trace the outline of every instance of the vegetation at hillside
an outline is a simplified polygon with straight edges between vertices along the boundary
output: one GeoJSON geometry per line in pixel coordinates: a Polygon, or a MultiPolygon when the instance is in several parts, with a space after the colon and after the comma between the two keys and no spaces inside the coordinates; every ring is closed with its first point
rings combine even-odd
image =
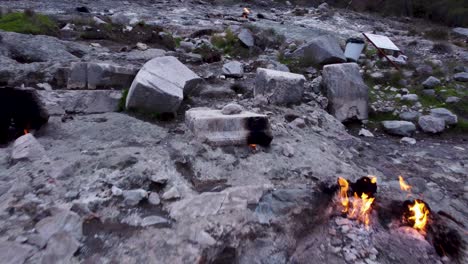
{"type": "Polygon", "coordinates": [[[5,14],[0,17],[0,30],[21,33],[25,34],[44,35],[54,35],[57,33],[58,29],[57,25],[52,19],[45,15],[39,14],[29,10],[24,11],[26,12],[14,12],[5,14]]]}

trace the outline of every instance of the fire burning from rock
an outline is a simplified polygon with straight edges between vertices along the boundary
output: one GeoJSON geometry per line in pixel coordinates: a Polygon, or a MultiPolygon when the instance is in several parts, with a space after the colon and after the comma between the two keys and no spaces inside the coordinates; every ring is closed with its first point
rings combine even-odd
{"type": "Polygon", "coordinates": [[[346,179],[339,177],[338,182],[340,188],[339,195],[339,199],[342,206],[343,207],[342,212],[346,214],[348,218],[355,219],[363,223],[368,227],[370,222],[370,217],[371,207],[375,199],[373,195],[375,191],[373,187],[369,188],[369,186],[376,186],[377,179],[374,177],[364,177],[359,180],[354,184],[355,188],[353,188],[353,197],[348,197],[348,193],[350,189],[350,184],[346,179]]]}
{"type": "Polygon", "coordinates": [[[247,16],[249,16],[251,12],[250,11],[248,8],[243,8],[243,10],[242,17],[247,18],[249,17],[247,16]]]}
{"type": "MultiPolygon", "coordinates": [[[[407,201],[403,204],[407,206],[407,211],[403,216],[403,220],[413,227],[415,229],[422,232],[425,232],[429,217],[430,211],[425,202],[418,199],[411,201],[407,201]]],[[[399,176],[399,181],[401,190],[408,192],[411,196],[411,186],[406,183],[402,176],[399,176]]]]}

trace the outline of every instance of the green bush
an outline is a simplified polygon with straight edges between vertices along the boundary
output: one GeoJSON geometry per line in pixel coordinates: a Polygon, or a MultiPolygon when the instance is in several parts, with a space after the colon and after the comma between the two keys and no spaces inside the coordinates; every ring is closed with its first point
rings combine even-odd
{"type": "Polygon", "coordinates": [[[23,13],[21,12],[8,13],[0,17],[0,29],[5,31],[14,32],[25,34],[44,35],[56,35],[58,31],[58,28],[55,22],[49,17],[41,14],[37,14],[32,11],[28,10],[23,13]]]}

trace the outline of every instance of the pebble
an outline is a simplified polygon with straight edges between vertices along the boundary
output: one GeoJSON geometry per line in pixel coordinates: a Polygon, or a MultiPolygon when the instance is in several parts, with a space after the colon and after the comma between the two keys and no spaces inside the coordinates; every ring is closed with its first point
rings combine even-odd
{"type": "Polygon", "coordinates": [[[153,192],[151,192],[148,199],[148,202],[153,205],[159,205],[160,203],[160,198],[158,194],[159,193],[153,192]]]}
{"type": "Polygon", "coordinates": [[[336,218],[335,221],[336,224],[340,226],[347,225],[351,225],[352,223],[349,219],[345,218],[336,218]]]}
{"type": "Polygon", "coordinates": [[[283,155],[287,157],[293,157],[294,155],[294,149],[291,145],[286,143],[283,147],[282,152],[283,155]]]}
{"type": "Polygon", "coordinates": [[[401,144],[405,144],[412,145],[416,144],[417,140],[416,142],[416,139],[409,137],[403,137],[400,141],[401,144]]]}
{"type": "Polygon", "coordinates": [[[181,198],[180,193],[176,187],[175,186],[171,188],[162,195],[162,199],[165,200],[171,200],[181,198]]]}

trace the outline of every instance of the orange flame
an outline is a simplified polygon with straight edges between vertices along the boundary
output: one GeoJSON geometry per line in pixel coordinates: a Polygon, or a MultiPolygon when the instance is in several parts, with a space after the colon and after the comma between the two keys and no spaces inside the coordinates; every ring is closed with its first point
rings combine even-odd
{"type": "Polygon", "coordinates": [[[251,13],[249,9],[247,8],[243,8],[243,10],[242,17],[247,18],[248,18],[249,14],[251,13]]]}
{"type": "Polygon", "coordinates": [[[410,192],[412,187],[405,182],[402,176],[399,176],[399,181],[401,190],[410,192]]]}
{"type": "Polygon", "coordinates": [[[24,134],[25,135],[29,133],[28,129],[25,129],[23,130],[24,134]]]}
{"type": "MultiPolygon", "coordinates": [[[[368,227],[370,222],[369,213],[370,215],[371,206],[376,198],[372,198],[367,194],[363,193],[359,198],[357,194],[358,193],[354,193],[353,198],[350,199],[348,196],[349,185],[348,181],[340,177],[338,179],[338,183],[340,187],[340,191],[339,196],[341,204],[343,207],[342,213],[347,213],[348,217],[352,219],[356,219],[364,223],[368,227]]],[[[372,183],[376,183],[377,179],[374,177],[372,177],[371,180],[372,183]]]]}
{"type": "Polygon", "coordinates": [[[416,199],[414,205],[409,205],[408,208],[412,215],[408,218],[409,220],[414,221],[413,228],[418,229],[416,230],[424,231],[427,223],[428,221],[429,210],[426,206],[425,203],[417,200],[416,199]]]}
{"type": "Polygon", "coordinates": [[[257,150],[257,145],[255,144],[249,144],[249,147],[253,150],[257,150]]]}

